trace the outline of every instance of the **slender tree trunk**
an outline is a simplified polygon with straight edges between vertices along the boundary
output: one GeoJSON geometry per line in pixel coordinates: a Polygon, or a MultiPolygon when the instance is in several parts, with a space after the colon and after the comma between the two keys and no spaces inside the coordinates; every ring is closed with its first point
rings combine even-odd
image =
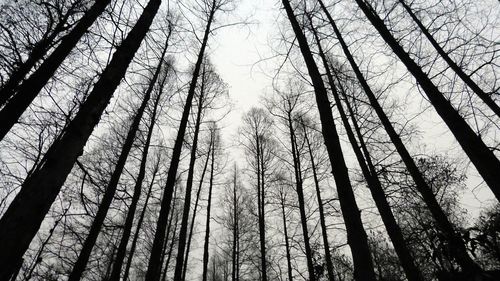
{"type": "Polygon", "coordinates": [[[177,190],[177,184],[173,187],[175,188],[172,202],[174,211],[171,213],[169,215],[168,225],[166,229],[166,236],[162,246],[161,256],[160,263],[160,267],[163,266],[165,260],[166,250],[170,240],[170,245],[169,256],[166,264],[163,271],[163,276],[162,280],[164,280],[166,273],[168,270],[168,266],[170,259],[170,254],[176,243],[176,237],[179,218],[179,214],[176,211],[176,205],[175,205],[177,197],[176,198],[177,190]],[[172,225],[174,225],[174,229],[172,235],[172,240],[170,237],[172,225]],[[175,223],[173,221],[175,213],[175,223]]]}
{"type": "MultiPolygon", "coordinates": [[[[40,247],[35,256],[33,260],[34,261],[30,268],[27,272],[25,271],[23,278],[23,280],[29,280],[31,279],[36,268],[38,264],[39,264],[43,261],[42,260],[41,256],[44,251],[45,248],[49,242],[53,235],[56,228],[62,219],[66,217],[66,215],[69,210],[70,206],[66,207],[68,208],[65,208],[63,213],[54,224],[54,226],[49,230],[49,234],[40,247]]],[[[22,268],[18,268],[16,271],[20,272],[18,271],[22,268]]],[[[13,276],[12,280],[16,280],[15,276],[14,278],[13,276]]]]}
{"type": "MultiPolygon", "coordinates": [[[[411,281],[422,281],[423,277],[420,271],[413,261],[414,260],[405,242],[401,231],[395,219],[375,170],[370,170],[367,165],[363,153],[358,145],[355,135],[349,123],[348,118],[345,112],[336,86],[325,54],[322,48],[318,35],[311,22],[311,28],[313,33],[319,50],[319,54],[322,60],[336,105],[347,133],[350,142],[358,162],[372,194],[374,200],[393,244],[396,252],[400,260],[406,276],[411,281]]],[[[368,154],[364,155],[368,158],[368,154]]],[[[345,102],[348,102],[346,98],[345,102]]]]}
{"type": "Polygon", "coordinates": [[[307,217],[305,207],[305,203],[303,191],[303,183],[301,165],[297,142],[296,143],[295,129],[293,128],[291,106],[290,101],[288,101],[287,119],[290,138],[290,143],[292,151],[292,155],[294,167],[296,190],[299,206],[299,211],[301,219],[301,225],[303,234],[306,257],[309,276],[309,281],[315,281],[316,279],[314,270],[314,266],[312,258],[312,251],[310,245],[308,228],[307,223],[307,217]]]}
{"type": "Polygon", "coordinates": [[[288,17],[294,31],[311,79],[314,87],[316,99],[322,125],[322,131],[332,168],[332,173],[336,183],[338,196],[347,232],[347,241],[350,246],[354,265],[354,275],[355,279],[361,281],[375,280],[375,275],[368,244],[366,232],[363,227],[359,209],[355,200],[347,169],[333,117],[330,107],[330,103],[327,92],[317,66],[315,62],[306,38],[295,16],[288,0],[281,0],[284,6],[288,17]]]}
{"type": "Polygon", "coordinates": [[[260,254],[261,261],[262,281],[267,281],[267,269],[266,252],[266,248],[265,241],[266,243],[265,232],[265,208],[264,210],[265,199],[264,182],[263,161],[261,161],[261,155],[263,152],[261,151],[260,136],[256,133],[256,144],[257,152],[256,150],[257,172],[257,179],[258,207],[258,218],[259,236],[260,248],[261,256],[260,254]]]}
{"type": "MultiPolygon", "coordinates": [[[[164,281],[166,280],[166,278],[168,270],[174,247],[176,243],[175,243],[177,236],[177,231],[179,218],[179,214],[177,212],[175,215],[175,221],[173,224],[171,219],[169,225],[167,229],[167,235],[165,243],[167,244],[169,240],[169,235],[171,226],[174,225],[174,228],[172,233],[172,237],[164,268],[163,269],[161,280],[164,281]]],[[[161,262],[163,265],[163,258],[161,262]]],[[[174,214],[172,214],[171,217],[172,218],[174,214]]]]}
{"type": "Polygon", "coordinates": [[[165,186],[165,190],[161,204],[159,217],[157,223],[155,236],[146,275],[146,280],[151,281],[157,281],[160,277],[161,266],[160,262],[162,243],[165,236],[165,228],[172,198],[173,187],[174,187],[185,133],[192,102],[194,95],[199,74],[209,36],[214,15],[217,8],[214,1],[207,22],[207,24],[202,41],[202,43],[195,66],[186,101],[174,146],[171,160],[171,164],[169,169],[165,186]]]}
{"type": "Polygon", "coordinates": [[[417,188],[422,195],[424,201],[433,215],[434,218],[453,246],[454,255],[457,260],[464,268],[468,268],[473,271],[481,270],[476,263],[470,258],[462,241],[457,235],[452,225],[449,221],[446,215],[438,203],[431,189],[426,182],[422,174],[386,115],[355,61],[330,14],[328,12],[321,0],[318,0],[329,20],[349,62],[355,73],[357,78],[366,94],[373,108],[381,121],[381,122],[415,182],[417,188]]]}
{"type": "MultiPolygon", "coordinates": [[[[164,86],[168,75],[166,73],[162,82],[161,80],[160,88],[153,104],[153,110],[148,128],[146,139],[143,149],[139,171],[134,188],[134,192],[124,225],[122,237],[118,248],[112,272],[109,281],[119,281],[121,270],[126,253],[126,251],[132,228],[136,210],[141,194],[142,184],[145,177],[147,160],[150,144],[155,124],[157,112],[164,86]]],[[[163,63],[164,65],[164,58],[168,45],[168,40],[167,38],[157,69],[158,74],[163,63]]],[[[170,34],[166,37],[169,38],[170,34]]]]}
{"type": "Polygon", "coordinates": [[[174,275],[174,280],[182,280],[183,269],[186,265],[184,262],[184,257],[187,235],[187,230],[189,222],[189,214],[191,206],[191,197],[195,166],[197,150],[199,132],[203,107],[203,103],[205,82],[205,66],[203,66],[201,86],[198,102],[198,108],[196,114],[195,126],[191,151],[190,160],[186,185],[183,213],[180,230],[178,250],[174,275]]]}
{"type": "Polygon", "coordinates": [[[208,198],[207,208],[206,227],[204,243],[203,261],[203,265],[202,280],[207,281],[207,275],[209,256],[209,246],[210,230],[211,208],[212,193],[214,176],[214,172],[215,166],[214,168],[215,158],[215,140],[212,144],[211,159],[211,165],[209,185],[208,198]]]}
{"type": "Polygon", "coordinates": [[[463,70],[444,50],[434,38],[429,31],[418,18],[412,10],[405,2],[404,0],[398,0],[405,9],[429,41],[439,54],[446,62],[451,69],[460,77],[469,88],[473,90],[480,99],[500,118],[500,106],[485,92],[474,82],[470,76],[466,74],[463,70]]]}
{"type": "Polygon", "coordinates": [[[239,232],[239,228],[238,230],[237,236],[238,238],[237,243],[236,260],[236,281],[239,281],[240,275],[240,254],[241,256],[240,249],[240,241],[239,236],[240,238],[239,232]]]}
{"type": "Polygon", "coordinates": [[[20,191],[14,199],[0,221],[0,265],[0,280],[10,276],[16,262],[21,259],[40,226],[62,186],[66,178],[89,137],[99,120],[101,115],[124,75],[134,55],[145,36],[160,5],[161,0],[150,0],[137,22],[115,53],[110,63],[103,72],[99,80],[73,120],[71,121],[63,135],[49,148],[44,157],[43,164],[24,181],[20,191]]]}
{"type": "Polygon", "coordinates": [[[330,249],[328,238],[326,223],[323,204],[316,168],[316,163],[315,165],[311,144],[307,132],[307,128],[303,125],[304,135],[309,154],[315,187],[318,204],[318,208],[320,217],[320,221],[323,241],[325,253],[325,258],[327,269],[328,277],[330,281],[335,281],[335,275],[330,249]]]}
{"type": "Polygon", "coordinates": [[[191,222],[190,227],[189,235],[186,250],[185,261],[186,267],[185,265],[183,269],[182,280],[185,280],[185,277],[187,269],[187,264],[190,251],[191,241],[194,230],[195,218],[196,218],[197,210],[199,204],[199,200],[202,188],[205,175],[206,171],[207,170],[210,157],[211,149],[211,144],[212,146],[211,142],[209,145],[209,149],[207,153],[207,157],[205,162],[204,165],[201,176],[200,181],[196,195],[195,205],[193,210],[193,214],[191,222]]]}
{"type": "MultiPolygon", "coordinates": [[[[352,134],[352,145],[358,155],[357,157],[363,172],[365,178],[367,182],[386,229],[405,272],[406,277],[411,281],[424,280],[421,272],[414,262],[414,259],[406,244],[404,237],[387,200],[386,195],[379,180],[375,167],[371,160],[371,158],[352,109],[345,93],[342,89],[341,91],[345,102],[349,111],[359,142],[359,147],[357,143],[351,128],[349,125],[349,134],[352,134]]],[[[342,109],[342,115],[345,116],[345,122],[349,122],[346,116],[339,99],[339,113],[342,109]]]]}
{"type": "MultiPolygon", "coordinates": [[[[103,12],[111,0],[102,0],[100,1],[95,1],[91,8],[87,11],[71,31],[61,39],[61,43],[57,47],[51,54],[30,77],[17,87],[17,93],[14,94],[15,87],[3,90],[1,96],[7,99],[12,97],[4,107],[0,110],[0,120],[2,120],[0,127],[0,139],[1,141],[18,120],[31,103],[53,75],[81,38],[87,31],[90,27],[103,12]]],[[[127,66],[126,59],[123,63],[127,66]]],[[[143,41],[136,38],[138,42],[143,41]]]]}
{"type": "Polygon", "coordinates": [[[237,255],[238,233],[238,208],[237,185],[237,169],[235,164],[234,168],[233,183],[233,231],[232,258],[232,281],[234,281],[238,279],[236,270],[237,264],[237,255]]]}
{"type": "Polygon", "coordinates": [[[289,240],[287,226],[286,214],[285,209],[285,202],[284,194],[282,194],[281,203],[282,216],[284,232],[285,244],[286,251],[287,267],[288,281],[293,281],[291,258],[289,240]]]}
{"type": "MultiPolygon", "coordinates": [[[[70,275],[68,280],[73,281],[80,280],[84,272],[94,245],[98,237],[100,231],[112,202],[122,173],[136,137],[137,132],[145,110],[157,81],[163,64],[163,58],[168,47],[168,40],[162,52],[162,57],[158,65],[146,91],[142,102],[135,115],[125,140],[118,160],[105,192],[102,200],[87,237],[84,243],[81,251],[70,275]]],[[[136,184],[134,189],[138,191],[134,197],[129,210],[130,216],[127,216],[126,227],[124,230],[124,236],[129,236],[137,203],[140,196],[140,192],[141,186],[136,184]]],[[[125,253],[128,240],[128,237],[122,246],[118,262],[120,262],[114,265],[119,267],[112,278],[119,279],[120,271],[125,253]]],[[[154,115],[156,111],[159,101],[159,94],[155,103],[154,115]]],[[[152,131],[150,131],[148,137],[150,141],[152,131]]],[[[145,166],[143,170],[142,178],[144,178],[145,166]]],[[[151,123],[154,127],[154,122],[151,123]]]]}
{"type": "MultiPolygon", "coordinates": [[[[371,7],[362,0],[356,0],[359,6],[371,23],[377,30],[381,36],[399,58],[405,65],[410,73],[414,76],[420,86],[426,94],[429,100],[455,137],[458,142],[496,197],[500,202],[500,161],[494,154],[476,134],[467,123],[453,107],[451,103],[447,100],[431,80],[400,45],[387,28],[382,20],[371,7]]],[[[473,271],[479,270],[476,263],[470,263],[471,259],[464,256],[460,258],[465,260],[463,266],[473,271]]]]}
{"type": "Polygon", "coordinates": [[[146,196],[143,208],[139,216],[136,228],[136,230],[133,237],[127,261],[124,272],[124,276],[123,280],[126,281],[128,280],[129,274],[130,269],[139,236],[140,231],[148,205],[149,200],[151,196],[152,188],[154,184],[155,178],[158,172],[159,166],[159,162],[157,162],[154,169],[152,178],[146,196]]]}

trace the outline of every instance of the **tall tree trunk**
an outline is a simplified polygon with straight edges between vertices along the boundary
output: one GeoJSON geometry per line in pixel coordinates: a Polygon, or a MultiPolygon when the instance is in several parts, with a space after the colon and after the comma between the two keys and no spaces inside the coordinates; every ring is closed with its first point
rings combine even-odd
{"type": "MultiPolygon", "coordinates": [[[[383,21],[370,6],[362,0],[356,0],[359,6],[371,23],[377,30],[381,36],[399,58],[405,65],[410,73],[414,76],[420,86],[426,94],[429,100],[455,137],[478,171],[490,188],[495,196],[500,202],[500,163],[499,159],[493,153],[477,135],[443,95],[430,79],[401,46],[386,27],[383,21]]],[[[477,264],[463,265],[473,271],[478,270],[477,264]]],[[[470,263],[466,257],[462,257],[466,263],[470,263]]]]}
{"type": "Polygon", "coordinates": [[[500,106],[485,92],[474,82],[470,76],[466,74],[463,70],[444,50],[434,38],[429,31],[423,24],[408,5],[406,4],[404,0],[399,0],[399,1],[417,25],[421,31],[426,37],[439,54],[445,61],[448,65],[464,82],[469,88],[473,90],[480,99],[500,118],[500,106]]]}
{"type": "Polygon", "coordinates": [[[199,205],[199,200],[202,188],[205,175],[206,171],[207,170],[210,157],[211,149],[211,144],[212,146],[211,142],[209,145],[209,149],[207,153],[207,157],[205,161],[201,176],[200,181],[196,195],[195,205],[194,206],[192,219],[191,221],[189,235],[186,250],[185,261],[185,265],[183,269],[182,280],[185,280],[185,277],[187,269],[187,264],[190,251],[191,241],[194,230],[195,219],[197,213],[197,209],[199,205]]]}
{"type": "Polygon", "coordinates": [[[355,279],[361,281],[375,280],[375,275],[366,233],[363,227],[359,209],[357,205],[350,181],[346,164],[344,158],[330,106],[330,101],[320,73],[314,59],[305,36],[295,16],[288,0],[281,0],[284,6],[288,17],[294,31],[311,79],[313,84],[317,105],[319,112],[322,125],[322,133],[324,138],[332,168],[332,173],[336,183],[338,196],[347,232],[347,241],[350,246],[354,265],[354,273],[355,279]]]}
{"type": "Polygon", "coordinates": [[[24,181],[20,191],[14,199],[0,221],[0,265],[0,279],[10,276],[16,262],[21,259],[40,226],[62,186],[66,178],[89,137],[99,120],[101,115],[124,75],[134,55],[148,31],[153,19],[159,8],[161,0],[150,0],[139,19],[119,48],[115,52],[110,63],[103,72],[100,78],[73,120],[69,124],[64,134],[49,149],[43,158],[43,164],[24,181]]]}
{"type": "MultiPolygon", "coordinates": [[[[170,219],[169,225],[167,229],[167,235],[165,242],[165,246],[168,244],[170,231],[171,226],[174,225],[174,228],[172,233],[172,237],[164,268],[163,269],[161,280],[164,281],[166,280],[166,278],[169,266],[173,251],[175,247],[177,236],[177,231],[179,219],[179,214],[175,213],[175,220],[176,221],[172,222],[172,219],[170,219]]],[[[171,218],[174,216],[174,214],[171,214],[171,218]]],[[[163,264],[163,260],[162,258],[161,264],[163,264]]]]}
{"type": "MultiPolygon", "coordinates": [[[[123,233],[117,251],[112,272],[109,281],[119,281],[122,267],[126,252],[127,247],[131,232],[136,209],[141,195],[142,184],[145,177],[147,160],[150,144],[155,124],[158,107],[159,106],[164,86],[166,82],[168,70],[168,68],[164,77],[160,83],[160,86],[156,97],[153,104],[153,111],[151,115],[145,143],[143,149],[139,171],[134,188],[132,200],[128,211],[123,229],[123,233]]],[[[168,38],[170,37],[170,33],[169,33],[156,71],[159,73],[164,62],[164,58],[168,45],[168,38]]]]}
{"type": "MultiPolygon", "coordinates": [[[[209,256],[209,246],[210,230],[211,208],[212,194],[215,166],[214,168],[215,158],[215,139],[212,144],[211,159],[211,165],[209,185],[208,198],[207,209],[206,226],[204,243],[203,262],[202,280],[207,281],[207,275],[209,256]]],[[[215,134],[215,130],[213,133],[215,134]]],[[[215,138],[215,136],[212,137],[215,138]]]]}
{"type": "Polygon", "coordinates": [[[187,230],[189,222],[189,216],[191,205],[191,197],[197,150],[199,132],[203,107],[204,89],[206,81],[205,80],[206,65],[204,64],[201,76],[201,81],[200,85],[201,87],[198,99],[198,108],[196,114],[195,126],[192,145],[186,185],[184,204],[183,213],[179,235],[179,242],[174,275],[174,280],[182,280],[183,267],[187,264],[184,264],[184,257],[187,235],[187,230]]]}
{"type": "Polygon", "coordinates": [[[291,261],[291,257],[289,241],[287,226],[286,214],[285,209],[285,195],[281,193],[281,206],[283,225],[284,230],[285,246],[286,251],[287,267],[288,281],[293,281],[292,268],[291,261]]]}
{"type": "Polygon", "coordinates": [[[176,179],[177,171],[180,159],[184,137],[192,102],[194,95],[200,70],[209,36],[211,29],[211,25],[213,21],[215,12],[217,8],[214,1],[207,22],[207,24],[202,41],[202,43],[194,69],[192,79],[189,88],[188,93],[184,107],[182,116],[174,146],[170,165],[165,186],[165,190],[161,204],[159,217],[157,223],[156,230],[146,275],[146,280],[151,281],[157,281],[160,277],[161,266],[160,261],[162,244],[165,236],[165,232],[166,224],[172,198],[172,194],[176,179]]]}
{"type": "Polygon", "coordinates": [[[236,163],[234,167],[233,184],[233,199],[232,197],[233,203],[233,233],[232,256],[232,281],[238,280],[237,271],[237,254],[238,248],[237,250],[239,236],[238,238],[238,208],[237,185],[237,172],[236,163]]]}
{"type": "Polygon", "coordinates": [[[265,174],[264,171],[262,157],[263,152],[261,151],[260,136],[256,133],[256,144],[257,152],[256,150],[257,173],[257,189],[258,197],[257,195],[258,205],[258,223],[259,231],[260,253],[262,281],[267,281],[267,269],[266,252],[266,248],[265,241],[266,243],[265,232],[265,202],[264,179],[265,174]]]}
{"type": "MultiPolygon", "coordinates": [[[[414,259],[406,244],[404,237],[391,209],[381,183],[377,175],[377,172],[371,158],[355,116],[353,110],[343,89],[341,89],[345,103],[349,111],[359,142],[359,147],[350,126],[346,130],[350,131],[352,142],[353,150],[356,150],[357,157],[371,192],[373,198],[389,236],[403,268],[406,276],[410,280],[424,280],[421,272],[414,262],[414,259]]],[[[339,111],[345,118],[345,122],[349,122],[345,113],[339,98],[339,111]]]]}
{"type": "Polygon", "coordinates": [[[377,99],[360,70],[348,48],[334,21],[321,0],[318,0],[329,20],[342,48],[364,91],[367,96],[372,107],[375,111],[399,154],[405,164],[415,183],[418,190],[422,195],[424,201],[431,212],[434,218],[453,246],[454,255],[458,262],[465,268],[475,271],[480,270],[478,266],[468,255],[462,240],[458,237],[452,225],[449,221],[446,215],[438,203],[433,193],[413,159],[379,103],[377,99]]]}
{"type": "MultiPolygon", "coordinates": [[[[2,91],[2,95],[7,99],[12,97],[8,102],[0,111],[0,120],[2,120],[0,127],[0,139],[1,141],[18,120],[31,103],[53,75],[81,38],[87,31],[90,27],[103,12],[111,0],[102,0],[100,1],[95,1],[91,8],[87,11],[71,31],[61,39],[61,42],[51,54],[30,77],[17,87],[17,93],[14,94],[15,87],[9,90],[2,91]]],[[[137,37],[137,45],[143,40],[137,37]]],[[[123,65],[128,65],[127,61],[124,57],[123,65]]],[[[122,47],[126,45],[122,44],[122,47]]]]}
{"type": "MultiPolygon", "coordinates": [[[[329,65],[318,35],[311,22],[311,29],[314,35],[320,56],[322,60],[336,105],[357,160],[359,164],[380,214],[398,256],[400,260],[406,276],[411,281],[419,281],[423,280],[423,276],[413,261],[414,260],[405,242],[400,228],[395,219],[375,170],[370,170],[367,165],[367,161],[370,161],[368,153],[364,158],[363,153],[358,145],[355,135],[349,123],[348,118],[345,112],[329,65]],[[367,157],[366,162],[365,157],[367,157]]],[[[343,39],[337,35],[340,41],[343,39]]],[[[348,101],[344,96],[346,104],[348,101]]],[[[362,137],[359,133],[357,137],[362,137]]],[[[345,93],[342,88],[342,92],[345,93]]]]}
{"type": "MultiPolygon", "coordinates": [[[[144,95],[143,100],[135,115],[126,137],[119,157],[106,189],[102,200],[81,251],[69,277],[68,281],[76,281],[81,279],[91,253],[112,202],[118,186],[119,180],[122,174],[129,154],[131,150],[145,110],[148,104],[162,68],[164,56],[168,47],[168,38],[163,50],[159,63],[144,95]]],[[[140,195],[141,186],[136,185],[134,189],[139,191],[133,199],[129,212],[133,211],[126,219],[126,225],[129,229],[124,229],[124,235],[129,236],[135,212],[136,205],[140,195]]],[[[126,249],[128,238],[122,246],[122,251],[119,257],[119,264],[114,265],[121,267],[126,249]]],[[[154,105],[155,114],[159,101],[160,93],[154,105]]],[[[114,274],[119,274],[113,278],[119,278],[120,270],[114,274]]],[[[149,140],[152,136],[148,135],[149,140]]],[[[153,133],[150,130],[149,134],[153,133]]],[[[142,176],[144,177],[144,170],[142,176]]]]}
{"type": "Polygon", "coordinates": [[[326,267],[327,265],[328,280],[333,281],[335,280],[335,275],[330,249],[328,238],[325,216],[324,211],[323,201],[321,195],[317,173],[314,158],[310,141],[307,132],[307,127],[303,124],[304,135],[309,154],[315,187],[316,194],[318,202],[318,208],[319,212],[322,235],[323,244],[324,244],[325,255],[326,267]]]}
{"type": "Polygon", "coordinates": [[[301,224],[303,235],[306,258],[309,275],[309,280],[314,281],[316,280],[313,261],[312,258],[312,251],[310,245],[308,228],[307,223],[308,218],[307,217],[305,207],[305,203],[303,191],[303,183],[301,165],[300,157],[296,140],[295,131],[292,121],[292,113],[291,104],[288,99],[287,119],[290,138],[290,143],[292,151],[292,156],[294,168],[296,190],[299,206],[299,211],[301,219],[301,224]]]}
{"type": "Polygon", "coordinates": [[[146,196],[143,208],[139,216],[135,232],[132,240],[128,258],[124,271],[124,275],[123,280],[126,281],[128,280],[129,274],[130,269],[139,236],[140,231],[145,215],[148,205],[149,200],[151,196],[152,188],[154,184],[155,178],[158,172],[159,168],[159,160],[155,165],[152,178],[146,196]]]}

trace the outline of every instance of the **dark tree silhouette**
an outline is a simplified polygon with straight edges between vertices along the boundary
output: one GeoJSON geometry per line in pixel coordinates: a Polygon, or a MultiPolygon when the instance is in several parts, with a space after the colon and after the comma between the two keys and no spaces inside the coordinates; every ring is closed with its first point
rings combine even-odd
{"type": "Polygon", "coordinates": [[[64,133],[51,147],[44,157],[43,164],[25,180],[19,193],[12,202],[0,221],[0,246],[3,250],[0,254],[0,262],[3,266],[0,270],[0,279],[9,277],[16,264],[22,257],[60,190],[76,159],[81,152],[86,142],[99,120],[101,115],[126,72],[127,68],[148,31],[153,19],[159,8],[161,1],[157,0],[150,0],[140,17],[119,48],[114,54],[112,59],[84,103],[80,108],[77,114],[67,127],[64,133]]]}
{"type": "Polygon", "coordinates": [[[357,280],[375,280],[375,276],[366,234],[361,219],[359,209],[355,200],[347,169],[330,107],[330,103],[328,97],[322,78],[312,54],[306,38],[294,14],[289,1],[283,0],[282,2],[298,42],[311,79],[313,84],[317,105],[320,115],[322,127],[322,131],[332,167],[332,173],[336,182],[338,195],[347,231],[348,242],[352,253],[354,265],[354,275],[357,280]]]}

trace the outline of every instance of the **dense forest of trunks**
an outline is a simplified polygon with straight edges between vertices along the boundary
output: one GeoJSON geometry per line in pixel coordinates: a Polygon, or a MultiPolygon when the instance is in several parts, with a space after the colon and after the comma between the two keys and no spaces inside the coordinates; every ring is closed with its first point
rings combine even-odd
{"type": "Polygon", "coordinates": [[[0,2],[0,280],[176,280],[261,280],[358,281],[381,280],[500,280],[500,46],[500,5],[497,1],[449,0],[348,0],[281,0],[271,4],[277,16],[269,33],[275,34],[263,61],[270,65],[271,89],[265,93],[254,93],[258,106],[247,106],[234,121],[234,98],[213,55],[218,32],[253,27],[252,18],[232,17],[234,13],[252,14],[240,9],[243,0],[20,0],[0,2]],[[226,128],[237,123],[233,133],[226,128]],[[482,202],[479,207],[467,200],[482,202]]]}

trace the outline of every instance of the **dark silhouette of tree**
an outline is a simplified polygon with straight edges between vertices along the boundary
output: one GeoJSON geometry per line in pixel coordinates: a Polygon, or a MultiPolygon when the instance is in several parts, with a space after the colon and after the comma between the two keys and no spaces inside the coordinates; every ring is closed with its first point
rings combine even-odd
{"type": "MultiPolygon", "coordinates": [[[[410,57],[392,35],[382,20],[376,13],[371,6],[362,0],[356,0],[358,5],[372,25],[376,28],[380,35],[404,64],[408,70],[415,78],[429,99],[429,100],[452,133],[480,174],[491,189],[496,198],[500,201],[500,175],[498,172],[500,169],[500,162],[494,154],[485,144],[482,140],[470,127],[423,71],[410,57]]],[[[464,266],[468,268],[467,270],[475,271],[479,270],[469,258],[469,261],[464,262],[464,266]]],[[[464,256],[464,260],[468,259],[464,256]]]]}
{"type": "Polygon", "coordinates": [[[256,178],[257,184],[256,188],[257,198],[257,211],[260,253],[260,270],[262,280],[268,280],[268,261],[266,255],[266,191],[269,174],[274,156],[274,151],[273,142],[270,129],[272,122],[271,118],[265,110],[261,108],[251,108],[243,117],[243,125],[240,129],[242,138],[244,138],[242,142],[246,152],[248,161],[256,178]]]}
{"type": "Polygon", "coordinates": [[[0,270],[0,278],[6,278],[11,275],[16,263],[21,259],[29,244],[39,228],[42,221],[56,197],[60,189],[87,140],[118,85],[125,74],[127,68],[145,36],[160,5],[160,1],[153,0],[148,3],[140,17],[119,48],[114,54],[112,59],[82,106],[63,134],[51,147],[44,157],[43,164],[25,180],[21,189],[0,221],[0,244],[3,250],[0,254],[0,263],[4,265],[0,270]]]}
{"type": "MultiPolygon", "coordinates": [[[[213,0],[205,2],[204,12],[206,16],[206,25],[203,37],[193,72],[191,81],[189,87],[188,93],[184,107],[177,137],[175,142],[168,174],[167,181],[165,185],[165,192],[162,199],[160,213],[157,224],[156,231],[147,272],[146,279],[151,280],[158,280],[160,277],[161,264],[160,263],[162,245],[164,240],[166,223],[172,198],[173,187],[175,183],[183,142],[189,115],[203,60],[205,51],[208,41],[215,13],[228,2],[224,1],[213,0]]],[[[182,273],[182,264],[180,264],[175,277],[179,280],[182,273]]]]}
{"type": "MultiPolygon", "coordinates": [[[[106,7],[112,0],[104,0],[95,2],[84,15],[70,32],[61,39],[61,42],[51,54],[37,69],[28,79],[18,86],[15,97],[13,91],[15,90],[13,86],[3,89],[1,95],[6,100],[11,98],[0,111],[0,119],[4,120],[0,128],[0,140],[2,140],[30,104],[49,80],[88,29],[104,11],[106,7]]],[[[149,15],[153,16],[154,12],[149,15]]],[[[139,38],[135,38],[140,42],[139,38]]],[[[14,79],[19,81],[19,78],[14,79]]]]}
{"type": "MultiPolygon", "coordinates": [[[[146,108],[151,98],[152,93],[163,67],[169,68],[169,64],[164,64],[164,59],[168,46],[168,40],[170,36],[168,34],[167,40],[162,51],[162,55],[145,93],[142,102],[135,115],[131,124],[112,175],[107,186],[102,200],[91,227],[88,235],[84,243],[81,251],[70,275],[68,280],[80,280],[82,276],[100,230],[115,194],[118,184],[137,133],[142,118],[146,108]]],[[[162,84],[160,87],[164,87],[165,79],[163,79],[162,84]]],[[[159,102],[156,99],[156,104],[159,102]]]]}
{"type": "Polygon", "coordinates": [[[332,173],[335,179],[337,187],[337,191],[347,231],[348,242],[352,253],[354,264],[354,271],[355,279],[360,280],[375,280],[374,271],[367,240],[367,236],[364,230],[359,211],[354,196],[347,169],[330,107],[330,103],[328,97],[322,78],[312,54],[306,38],[294,14],[289,1],[283,0],[282,2],[297,39],[313,85],[318,108],[322,125],[322,131],[332,167],[332,173]]]}
{"type": "MultiPolygon", "coordinates": [[[[158,82],[159,86],[158,92],[154,99],[152,107],[153,107],[147,131],[146,140],[143,149],[140,166],[133,192],[132,202],[130,204],[127,214],[121,239],[117,251],[116,258],[114,259],[113,268],[109,280],[119,280],[120,278],[121,268],[126,254],[126,250],[129,239],[138,202],[141,195],[142,185],[145,176],[147,159],[152,136],[156,121],[158,108],[160,104],[165,84],[167,82],[172,70],[172,62],[165,61],[165,53],[167,49],[170,32],[167,36],[167,40],[158,66],[156,71],[163,71],[161,81],[158,82]]],[[[158,79],[152,79],[152,81],[158,79]]]]}
{"type": "Polygon", "coordinates": [[[424,25],[413,11],[411,7],[403,0],[398,0],[399,2],[404,8],[418,27],[438,53],[455,73],[460,77],[469,88],[473,90],[480,99],[500,118],[500,106],[493,100],[489,94],[488,94],[475,83],[469,75],[465,73],[463,69],[455,62],[441,46],[432,35],[429,31],[424,25]]]}
{"type": "MultiPolygon", "coordinates": [[[[6,81],[2,81],[0,88],[0,107],[4,105],[15,93],[17,88],[22,82],[33,68],[38,64],[52,47],[57,44],[61,36],[74,25],[72,18],[86,8],[85,1],[78,0],[67,3],[57,1],[34,3],[29,2],[14,4],[9,8],[5,3],[2,8],[5,12],[5,22],[0,23],[1,37],[6,44],[1,45],[12,47],[3,49],[2,61],[9,61],[9,53],[16,54],[14,59],[6,81]],[[26,43],[22,42],[18,42],[18,36],[25,32],[33,32],[40,23],[43,23],[43,29],[38,40],[32,43],[29,38],[26,43]],[[37,22],[32,24],[29,13],[31,12],[38,16],[43,15],[46,19],[47,23],[37,22]],[[26,59],[19,58],[21,53],[26,53],[26,59]],[[25,28],[29,28],[29,30],[22,30],[25,28]],[[27,45],[22,47],[18,45],[27,45]]],[[[36,19],[40,21],[40,17],[36,19]]]]}
{"type": "MultiPolygon", "coordinates": [[[[377,114],[384,127],[395,147],[413,178],[429,209],[440,226],[446,234],[451,243],[455,245],[454,249],[457,260],[464,267],[474,271],[478,270],[477,266],[468,254],[461,239],[456,234],[451,224],[434,196],[431,189],[425,180],[422,174],[419,170],[415,162],[410,154],[382,108],[377,99],[360,70],[341,35],[333,19],[321,0],[318,0],[324,12],[327,16],[334,31],[351,66],[355,73],[357,78],[369,100],[371,105],[377,114]]],[[[383,200],[381,193],[379,199],[383,200]]],[[[409,262],[409,256],[405,259],[409,262]]]]}
{"type": "MultiPolygon", "coordinates": [[[[286,134],[289,140],[290,153],[292,157],[294,176],[295,190],[296,190],[299,207],[300,219],[303,236],[303,240],[309,276],[309,280],[313,281],[316,280],[313,259],[313,255],[310,243],[310,234],[307,223],[308,219],[306,212],[304,189],[304,173],[303,169],[301,147],[303,147],[300,140],[297,135],[297,127],[300,125],[294,120],[298,119],[298,108],[301,101],[301,93],[290,89],[289,92],[283,93],[278,91],[276,101],[271,101],[271,105],[270,111],[272,115],[280,119],[281,123],[284,123],[286,130],[286,134]]],[[[295,87],[299,89],[301,87],[295,87]]]]}
{"type": "Polygon", "coordinates": [[[216,166],[216,151],[220,145],[220,138],[218,130],[215,123],[214,123],[210,129],[210,142],[212,146],[211,151],[211,162],[209,182],[208,190],[207,209],[206,221],[204,242],[203,253],[203,262],[202,280],[205,281],[207,280],[208,267],[209,257],[209,247],[210,231],[211,211],[212,197],[214,182],[214,178],[216,166]]]}

